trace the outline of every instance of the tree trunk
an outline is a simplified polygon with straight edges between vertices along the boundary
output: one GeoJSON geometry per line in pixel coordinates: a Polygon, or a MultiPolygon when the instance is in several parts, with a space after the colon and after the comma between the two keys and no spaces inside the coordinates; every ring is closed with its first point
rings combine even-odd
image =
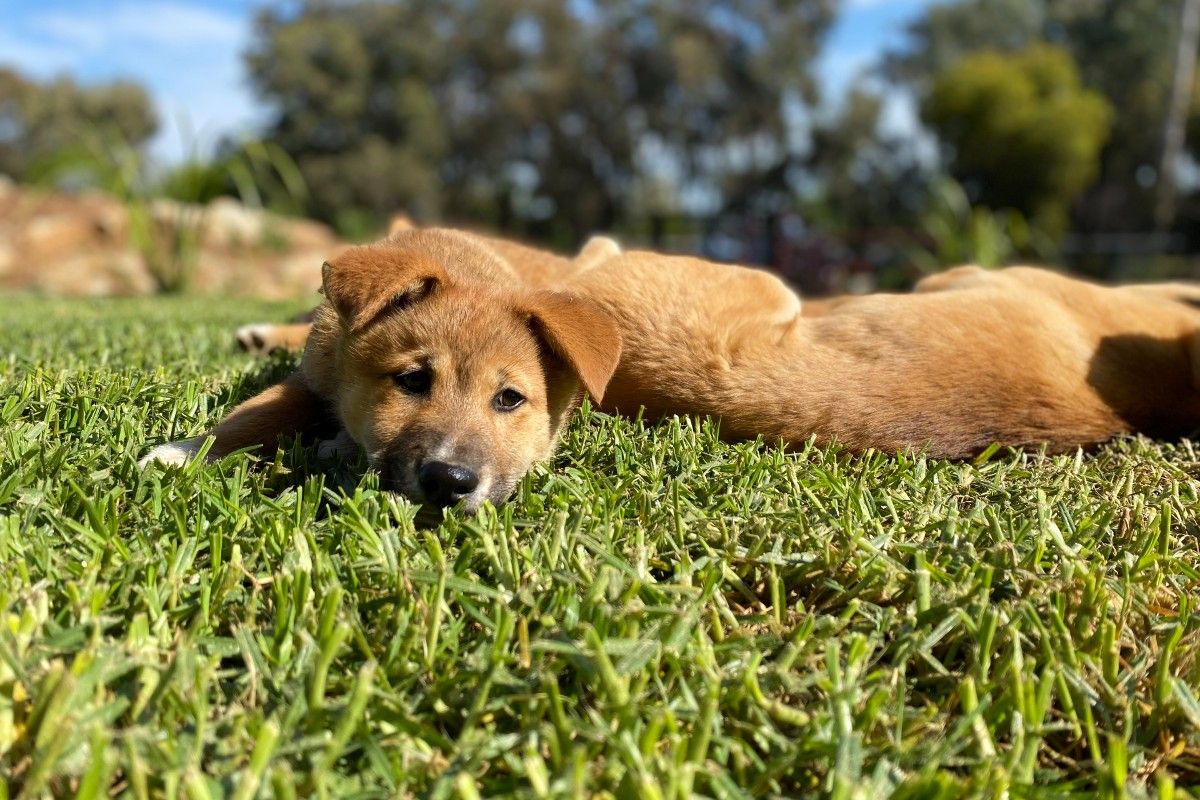
{"type": "Polygon", "coordinates": [[[1175,176],[1179,158],[1185,143],[1186,123],[1196,66],[1198,41],[1200,37],[1200,0],[1184,0],[1174,76],[1164,135],[1162,158],[1159,171],[1155,209],[1155,223],[1158,230],[1166,230],[1174,220],[1176,205],[1176,193],[1175,176]]]}

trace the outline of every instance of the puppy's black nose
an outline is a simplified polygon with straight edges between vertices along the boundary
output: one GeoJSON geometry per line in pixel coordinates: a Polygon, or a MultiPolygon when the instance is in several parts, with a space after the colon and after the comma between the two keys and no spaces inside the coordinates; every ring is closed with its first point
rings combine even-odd
{"type": "Polygon", "coordinates": [[[428,502],[441,507],[446,507],[454,504],[471,494],[478,486],[480,481],[477,473],[466,467],[438,461],[429,461],[421,466],[418,473],[418,482],[428,502]]]}

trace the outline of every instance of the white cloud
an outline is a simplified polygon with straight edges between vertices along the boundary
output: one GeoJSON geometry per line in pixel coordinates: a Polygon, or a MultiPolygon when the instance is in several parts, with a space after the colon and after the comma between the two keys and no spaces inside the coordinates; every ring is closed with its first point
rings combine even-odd
{"type": "Polygon", "coordinates": [[[161,116],[160,132],[151,144],[153,154],[168,163],[206,154],[223,136],[251,134],[260,116],[246,82],[241,57],[250,39],[250,14],[225,13],[181,0],[122,0],[108,7],[86,6],[68,13],[27,10],[18,29],[7,26],[0,31],[0,63],[14,64],[22,71],[40,78],[66,72],[85,82],[124,77],[142,83],[150,93],[161,116]]]}
{"type": "Polygon", "coordinates": [[[868,10],[883,7],[895,2],[895,0],[845,0],[845,8],[848,10],[868,10]]]}
{"type": "Polygon", "coordinates": [[[160,131],[152,145],[155,155],[170,163],[208,154],[223,137],[242,138],[254,135],[263,114],[246,86],[238,65],[235,61],[217,73],[194,73],[175,77],[165,85],[154,85],[153,91],[161,122],[160,131]]]}
{"type": "Polygon", "coordinates": [[[68,48],[47,48],[18,39],[0,29],[0,66],[17,65],[23,72],[39,77],[48,77],[62,70],[72,61],[74,55],[68,48]]]}
{"type": "Polygon", "coordinates": [[[31,27],[59,41],[94,50],[133,44],[170,47],[191,46],[204,43],[240,40],[245,34],[245,23],[240,19],[200,6],[165,0],[133,3],[127,0],[98,14],[86,15],[75,13],[67,14],[59,12],[36,15],[30,21],[31,27]]]}

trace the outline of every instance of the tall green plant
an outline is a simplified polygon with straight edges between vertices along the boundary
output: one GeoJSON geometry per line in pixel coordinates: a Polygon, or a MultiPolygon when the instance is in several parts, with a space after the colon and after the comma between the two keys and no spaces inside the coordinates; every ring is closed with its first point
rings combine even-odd
{"type": "Polygon", "coordinates": [[[245,205],[286,214],[304,214],[310,194],[296,163],[276,144],[252,140],[242,144],[236,152],[210,162],[194,157],[159,177],[144,151],[114,128],[91,127],[74,136],[75,143],[39,160],[32,175],[36,182],[91,186],[110,194],[124,205],[128,218],[130,242],[142,257],[160,293],[177,293],[187,289],[194,272],[208,225],[208,204],[217,197],[234,192],[245,205]],[[159,204],[166,200],[176,201],[167,208],[159,204]]]}
{"type": "Polygon", "coordinates": [[[274,142],[250,140],[238,145],[236,150],[211,160],[192,158],[171,169],[158,184],[157,191],[166,197],[185,202],[208,203],[221,196],[236,195],[244,205],[287,215],[301,215],[306,213],[309,200],[307,184],[294,160],[274,142]]]}
{"type": "Polygon", "coordinates": [[[295,160],[278,145],[273,142],[260,140],[250,140],[241,145],[238,152],[226,159],[223,163],[225,169],[243,203],[256,207],[291,215],[303,214],[307,209],[309,198],[307,184],[295,160]]]}
{"type": "Polygon", "coordinates": [[[948,168],[956,178],[978,187],[979,200],[993,209],[1016,208],[1044,229],[1061,232],[1068,226],[1070,205],[1097,179],[1102,149],[1108,138],[1115,110],[1102,95],[1084,87],[1079,71],[1068,51],[1042,44],[1017,53],[986,52],[973,54],[938,74],[921,106],[922,117],[933,129],[946,148],[948,168]]]}
{"type": "MultiPolygon", "coordinates": [[[[159,224],[155,217],[154,202],[160,195],[160,187],[153,181],[144,151],[134,145],[116,129],[98,126],[80,131],[73,144],[39,160],[31,174],[36,183],[80,184],[93,186],[111,195],[123,204],[127,213],[130,242],[140,254],[160,293],[177,293],[186,289],[197,261],[206,223],[205,205],[195,202],[181,202],[175,205],[173,217],[159,224]]],[[[191,186],[181,185],[181,192],[196,195],[201,187],[196,183],[191,186]]]]}
{"type": "Polygon", "coordinates": [[[1053,239],[1013,208],[996,211],[972,205],[963,187],[952,178],[945,177],[935,183],[931,193],[930,206],[919,222],[924,243],[912,253],[912,262],[924,272],[934,272],[960,264],[973,264],[988,268],[999,267],[1019,259],[1048,260],[1056,254],[1053,239]]]}

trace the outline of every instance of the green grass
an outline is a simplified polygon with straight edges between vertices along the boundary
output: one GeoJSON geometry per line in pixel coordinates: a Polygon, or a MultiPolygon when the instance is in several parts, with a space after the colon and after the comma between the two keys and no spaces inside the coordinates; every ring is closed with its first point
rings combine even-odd
{"type": "Polygon", "coordinates": [[[383,492],[360,465],[324,469],[298,444],[258,471],[242,456],[211,466],[140,472],[134,462],[150,445],[203,431],[235,402],[291,368],[288,359],[255,362],[229,348],[231,326],[295,310],[261,303],[198,300],[65,302],[8,297],[0,328],[0,773],[10,795],[478,797],[496,796],[739,797],[771,795],[840,797],[1186,796],[1200,781],[1200,459],[1194,445],[1121,441],[1088,458],[998,454],[980,465],[812,448],[788,455],[768,446],[720,444],[711,425],[678,419],[652,428],[587,412],[573,423],[556,463],[529,476],[510,505],[470,519],[452,515],[434,530],[413,527],[414,507],[383,492]]]}

